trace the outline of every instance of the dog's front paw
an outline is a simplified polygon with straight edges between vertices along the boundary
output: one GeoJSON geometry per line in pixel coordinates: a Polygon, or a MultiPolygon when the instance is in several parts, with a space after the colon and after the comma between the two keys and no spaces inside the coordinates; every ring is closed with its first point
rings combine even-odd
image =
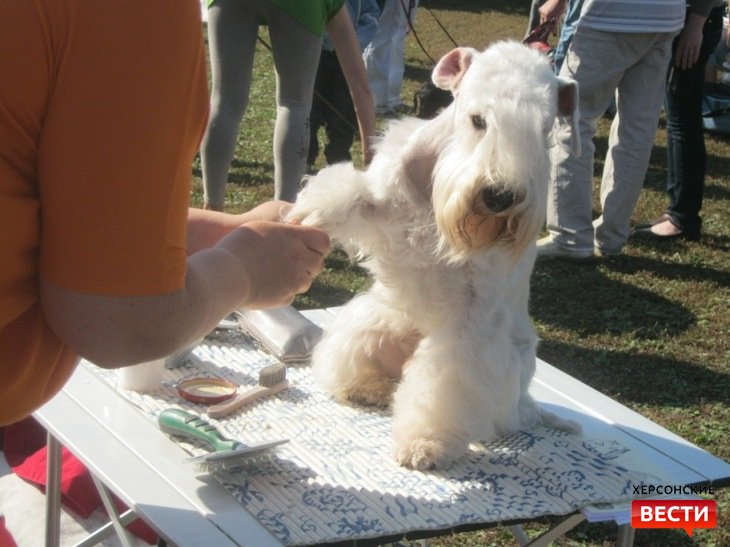
{"type": "Polygon", "coordinates": [[[316,195],[314,191],[310,191],[306,188],[300,192],[300,193],[294,206],[288,215],[287,220],[296,221],[304,225],[317,227],[324,230],[331,229],[347,220],[347,213],[334,208],[329,208],[326,203],[316,195]]]}
{"type": "Polygon", "coordinates": [[[442,469],[448,467],[455,459],[461,455],[460,452],[455,450],[453,446],[449,446],[441,440],[423,437],[418,437],[395,447],[395,457],[399,464],[406,467],[418,470],[428,470],[438,468],[442,469]]]}
{"type": "Polygon", "coordinates": [[[330,166],[322,170],[315,176],[309,177],[305,186],[299,193],[295,204],[288,216],[289,220],[296,219],[305,225],[316,226],[327,231],[334,230],[352,220],[371,200],[371,194],[362,173],[358,171],[350,164],[341,163],[330,166]]]}

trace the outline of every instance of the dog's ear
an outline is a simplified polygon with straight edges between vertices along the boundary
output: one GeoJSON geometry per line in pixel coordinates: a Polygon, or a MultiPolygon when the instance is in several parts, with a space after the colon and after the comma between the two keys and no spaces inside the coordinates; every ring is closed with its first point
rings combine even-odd
{"type": "Polygon", "coordinates": [[[581,152],[581,148],[579,130],[579,121],[580,115],[578,105],[578,86],[576,81],[570,79],[558,77],[557,110],[558,116],[566,120],[570,127],[571,133],[571,150],[575,156],[579,156],[581,152]]]}
{"type": "Polygon", "coordinates": [[[471,63],[473,58],[478,51],[472,48],[460,47],[451,51],[440,59],[433,71],[432,76],[432,81],[438,88],[451,91],[455,95],[461,80],[471,63]]]}

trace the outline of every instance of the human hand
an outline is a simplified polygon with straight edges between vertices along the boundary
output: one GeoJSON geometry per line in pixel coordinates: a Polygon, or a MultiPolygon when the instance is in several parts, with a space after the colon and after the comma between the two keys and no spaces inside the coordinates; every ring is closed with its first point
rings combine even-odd
{"type": "Polygon", "coordinates": [[[706,18],[691,13],[679,37],[674,55],[673,62],[675,66],[683,70],[689,69],[698,61],[703,40],[703,28],[706,18]]]}
{"type": "Polygon", "coordinates": [[[282,200],[272,200],[261,204],[248,211],[242,215],[241,224],[257,220],[262,221],[267,221],[278,222],[283,221],[291,208],[293,204],[282,200]]]}
{"type": "Polygon", "coordinates": [[[189,255],[204,249],[212,247],[223,237],[232,231],[237,229],[242,225],[254,221],[266,221],[279,222],[283,221],[291,208],[293,204],[283,201],[272,200],[264,203],[244,213],[230,214],[218,211],[190,208],[188,212],[187,237],[187,251],[189,255]]]}
{"type": "Polygon", "coordinates": [[[222,239],[216,247],[223,248],[239,260],[249,288],[247,298],[240,305],[253,309],[261,309],[286,305],[291,303],[295,295],[306,292],[311,285],[313,278],[322,271],[325,257],[330,251],[330,238],[319,229],[303,226],[274,222],[254,220],[246,223],[222,239]]]}
{"type": "Polygon", "coordinates": [[[564,14],[567,4],[567,0],[546,0],[540,7],[538,10],[541,24],[546,22],[552,19],[556,21],[564,14]]]}

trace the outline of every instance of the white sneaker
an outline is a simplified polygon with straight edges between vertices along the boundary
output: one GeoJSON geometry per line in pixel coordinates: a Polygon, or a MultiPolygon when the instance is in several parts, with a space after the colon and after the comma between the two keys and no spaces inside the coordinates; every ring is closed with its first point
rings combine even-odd
{"type": "Polygon", "coordinates": [[[547,236],[537,241],[537,254],[538,258],[562,258],[570,260],[585,261],[593,259],[594,255],[593,250],[572,250],[558,245],[551,236],[547,236]]]}

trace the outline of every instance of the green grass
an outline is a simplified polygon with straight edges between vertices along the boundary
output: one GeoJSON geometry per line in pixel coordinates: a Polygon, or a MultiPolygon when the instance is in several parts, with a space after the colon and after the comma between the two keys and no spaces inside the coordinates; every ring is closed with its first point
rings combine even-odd
{"type": "MultiPolygon", "coordinates": [[[[538,262],[533,279],[531,311],[542,342],[539,349],[540,357],[589,385],[723,459],[730,460],[728,436],[730,425],[730,320],[727,312],[730,299],[730,139],[708,135],[706,139],[709,157],[703,213],[704,231],[701,242],[630,242],[622,256],[590,263],[538,262]]],[[[481,48],[498,39],[523,37],[527,20],[528,0],[515,1],[499,0],[423,0],[416,17],[416,31],[424,50],[412,34],[406,42],[406,78],[402,94],[405,104],[412,105],[413,92],[429,77],[433,62],[454,46],[439,25],[439,21],[458,44],[481,48]]],[[[250,106],[241,130],[227,193],[229,211],[241,211],[273,195],[271,149],[274,113],[272,60],[268,51],[261,48],[257,56],[250,106]]],[[[310,292],[297,299],[295,306],[309,308],[342,304],[369,284],[362,270],[337,251],[328,258],[325,272],[316,280],[310,292]]],[[[719,504],[719,524],[715,530],[697,531],[691,540],[683,531],[637,531],[636,546],[730,545],[730,494],[723,490],[715,496],[719,504]]],[[[657,216],[665,209],[665,131],[660,126],[641,198],[633,216],[636,223],[657,216]]],[[[615,542],[616,526],[583,524],[555,543],[562,546],[606,546],[615,542]]],[[[438,546],[479,546],[515,544],[510,534],[503,528],[443,537],[431,542],[438,546]]],[[[605,150],[608,123],[603,121],[597,137],[596,186],[605,150]]],[[[200,173],[196,164],[192,204],[201,204],[200,173]]],[[[535,536],[548,528],[548,521],[526,526],[529,536],[535,536]]],[[[358,145],[353,147],[355,162],[359,162],[358,145]]]]}

